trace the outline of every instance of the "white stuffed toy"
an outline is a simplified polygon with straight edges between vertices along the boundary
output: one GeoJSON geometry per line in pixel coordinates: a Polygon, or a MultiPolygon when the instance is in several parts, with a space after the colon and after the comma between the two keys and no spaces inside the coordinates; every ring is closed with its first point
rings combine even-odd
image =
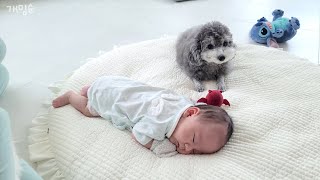
{"type": "Polygon", "coordinates": [[[150,149],[151,150],[159,157],[169,157],[177,154],[178,152],[176,150],[176,146],[170,142],[166,137],[163,141],[154,140],[150,149]]]}

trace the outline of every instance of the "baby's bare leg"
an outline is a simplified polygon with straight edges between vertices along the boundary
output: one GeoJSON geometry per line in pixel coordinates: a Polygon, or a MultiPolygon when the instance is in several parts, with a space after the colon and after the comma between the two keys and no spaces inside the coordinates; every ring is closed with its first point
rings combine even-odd
{"type": "Polygon", "coordinates": [[[90,87],[90,85],[86,85],[88,86],[84,86],[81,90],[80,94],[83,96],[87,98],[88,96],[87,97],[87,92],[90,87]]]}
{"type": "Polygon", "coordinates": [[[70,94],[71,96],[72,91],[69,91],[67,92],[53,100],[52,102],[52,106],[56,108],[64,106],[71,103],[69,101],[70,94]]]}
{"type": "Polygon", "coordinates": [[[93,117],[93,116],[89,111],[87,107],[87,105],[88,99],[85,97],[72,91],[69,91],[55,99],[52,103],[53,107],[57,108],[65,105],[70,104],[76,109],[86,116],[89,117],[93,117]]]}

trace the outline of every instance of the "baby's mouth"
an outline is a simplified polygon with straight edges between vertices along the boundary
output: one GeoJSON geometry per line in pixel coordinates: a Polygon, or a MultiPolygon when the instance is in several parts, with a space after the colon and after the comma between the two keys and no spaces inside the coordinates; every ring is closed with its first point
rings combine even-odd
{"type": "Polygon", "coordinates": [[[174,141],[176,142],[174,143],[176,147],[176,149],[180,149],[179,142],[178,141],[174,141]]]}
{"type": "Polygon", "coordinates": [[[176,147],[178,150],[179,146],[179,144],[176,140],[175,142],[176,147]]]}

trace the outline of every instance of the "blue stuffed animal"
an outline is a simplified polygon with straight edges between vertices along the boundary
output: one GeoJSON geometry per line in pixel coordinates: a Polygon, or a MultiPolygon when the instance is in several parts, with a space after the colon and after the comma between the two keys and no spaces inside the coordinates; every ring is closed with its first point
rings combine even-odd
{"type": "Polygon", "coordinates": [[[0,37],[0,95],[2,94],[6,87],[8,83],[9,78],[9,74],[7,70],[1,63],[1,62],[3,59],[5,55],[6,51],[6,47],[4,43],[1,39],[0,37]]]}
{"type": "Polygon", "coordinates": [[[270,22],[264,17],[263,17],[257,21],[257,22],[252,28],[250,32],[250,35],[253,40],[258,43],[266,44],[271,47],[279,48],[279,47],[278,43],[282,43],[287,41],[294,37],[296,35],[297,31],[300,27],[300,23],[298,19],[294,17],[291,17],[291,19],[286,18],[282,17],[284,13],[284,11],[279,9],[275,9],[272,14],[273,16],[273,20],[274,21],[270,22]]]}

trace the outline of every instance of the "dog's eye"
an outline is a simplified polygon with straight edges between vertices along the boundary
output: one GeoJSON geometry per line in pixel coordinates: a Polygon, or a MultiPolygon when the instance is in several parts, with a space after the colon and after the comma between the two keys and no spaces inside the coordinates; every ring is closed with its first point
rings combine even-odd
{"type": "Polygon", "coordinates": [[[229,43],[225,41],[223,44],[223,45],[225,48],[228,44],[229,43]]]}
{"type": "Polygon", "coordinates": [[[206,47],[209,49],[213,49],[213,46],[214,45],[210,44],[206,47]]]}

